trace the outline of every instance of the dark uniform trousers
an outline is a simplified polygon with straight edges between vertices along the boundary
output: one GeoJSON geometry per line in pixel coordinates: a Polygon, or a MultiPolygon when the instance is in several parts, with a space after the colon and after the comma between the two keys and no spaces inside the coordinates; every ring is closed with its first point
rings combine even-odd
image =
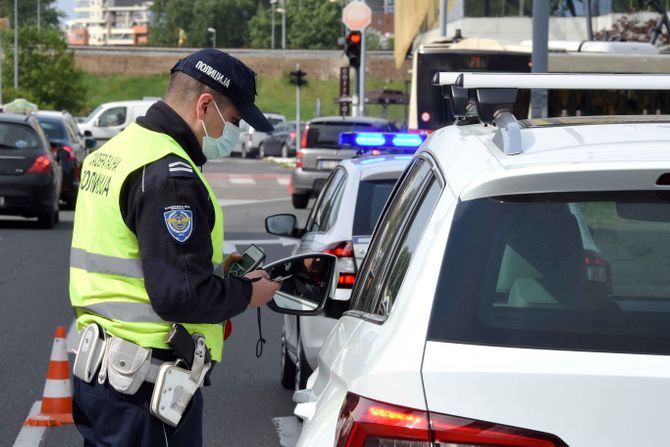
{"type": "Polygon", "coordinates": [[[201,390],[197,390],[177,427],[171,427],[150,414],[150,403],[154,385],[145,382],[134,395],[126,395],[119,393],[108,384],[99,384],[96,377],[88,384],[76,377],[73,378],[73,417],[77,428],[84,438],[84,447],[158,447],[162,446],[179,447],[196,447],[202,445],[202,420],[203,402],[201,390]]]}

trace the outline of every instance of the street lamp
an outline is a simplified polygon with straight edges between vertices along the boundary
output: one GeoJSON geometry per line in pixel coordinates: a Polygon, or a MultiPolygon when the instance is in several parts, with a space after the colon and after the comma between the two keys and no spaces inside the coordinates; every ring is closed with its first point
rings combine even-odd
{"type": "Polygon", "coordinates": [[[271,48],[274,49],[275,47],[275,12],[277,0],[270,0],[271,7],[272,11],[271,18],[271,48]]]}
{"type": "Polygon", "coordinates": [[[280,6],[280,7],[276,9],[277,12],[282,14],[282,49],[286,49],[286,16],[285,1],[287,0],[279,0],[280,6]]]}
{"type": "Polygon", "coordinates": [[[212,47],[215,48],[216,48],[216,31],[214,28],[210,27],[206,30],[210,33],[212,33],[212,47]]]}

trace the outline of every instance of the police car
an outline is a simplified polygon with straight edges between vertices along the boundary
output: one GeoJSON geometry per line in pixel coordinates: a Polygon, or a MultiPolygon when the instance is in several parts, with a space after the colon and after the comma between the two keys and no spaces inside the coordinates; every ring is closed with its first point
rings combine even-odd
{"type": "Polygon", "coordinates": [[[282,333],[281,384],[288,389],[303,388],[310,373],[316,368],[319,351],[326,337],[344,310],[349,307],[348,303],[358,270],[367,251],[373,229],[390,193],[404,169],[412,158],[413,153],[423,140],[425,136],[396,133],[362,132],[342,134],[341,145],[359,153],[359,157],[340,162],[330,174],[309,215],[304,228],[297,228],[297,216],[284,214],[266,217],[266,229],[271,234],[300,239],[294,253],[326,252],[337,256],[339,269],[338,283],[332,299],[328,300],[324,314],[320,316],[285,316],[282,333]]]}
{"type": "Polygon", "coordinates": [[[440,75],[439,84],[454,84],[453,101],[464,97],[469,105],[465,118],[432,134],[405,170],[382,213],[352,293],[351,304],[327,337],[319,354],[318,367],[303,390],[294,393],[295,413],[305,421],[298,446],[362,446],[409,445],[602,446],[667,445],[667,404],[670,400],[670,231],[670,116],[619,116],[516,120],[507,110],[514,88],[551,88],[670,89],[670,76],[661,76],[470,74],[440,75]]]}

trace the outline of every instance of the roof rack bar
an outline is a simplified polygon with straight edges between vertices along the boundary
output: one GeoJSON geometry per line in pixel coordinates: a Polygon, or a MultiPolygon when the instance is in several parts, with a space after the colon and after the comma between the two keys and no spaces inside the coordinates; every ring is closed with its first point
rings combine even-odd
{"type": "Polygon", "coordinates": [[[465,89],[492,88],[545,89],[583,89],[606,90],[670,90],[670,75],[662,74],[604,74],[582,73],[500,73],[496,72],[480,73],[438,72],[434,79],[438,81],[436,85],[456,85],[465,89]]]}

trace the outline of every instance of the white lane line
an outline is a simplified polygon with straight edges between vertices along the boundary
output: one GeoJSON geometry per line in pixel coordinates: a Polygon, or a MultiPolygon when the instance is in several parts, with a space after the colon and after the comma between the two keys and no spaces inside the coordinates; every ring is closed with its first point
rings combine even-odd
{"type": "Polygon", "coordinates": [[[271,418],[277,432],[280,444],[283,447],[294,447],[297,443],[302,427],[300,422],[296,416],[289,416],[287,417],[279,417],[271,418]]]}
{"type": "Polygon", "coordinates": [[[295,245],[299,242],[296,240],[285,238],[280,238],[276,239],[265,239],[243,240],[228,240],[224,241],[223,248],[223,253],[227,254],[237,250],[237,246],[242,246],[243,248],[251,244],[262,245],[275,245],[290,246],[295,245]]]}
{"type": "Polygon", "coordinates": [[[243,205],[254,204],[277,202],[287,201],[291,199],[288,197],[279,198],[258,200],[253,199],[249,200],[243,199],[219,199],[219,203],[221,207],[227,207],[243,205]]]}
{"type": "Polygon", "coordinates": [[[229,177],[228,181],[233,184],[240,184],[251,185],[256,184],[256,182],[253,178],[249,177],[229,177]]]}
{"type": "Polygon", "coordinates": [[[287,177],[281,177],[277,179],[277,182],[281,185],[285,186],[289,185],[290,181],[291,180],[287,177]]]}
{"type": "MultiPolygon", "coordinates": [[[[42,442],[47,426],[29,426],[23,425],[12,447],[38,447],[42,442]]],[[[28,416],[30,418],[38,414],[41,408],[41,401],[36,401],[32,406],[28,416]]]]}

